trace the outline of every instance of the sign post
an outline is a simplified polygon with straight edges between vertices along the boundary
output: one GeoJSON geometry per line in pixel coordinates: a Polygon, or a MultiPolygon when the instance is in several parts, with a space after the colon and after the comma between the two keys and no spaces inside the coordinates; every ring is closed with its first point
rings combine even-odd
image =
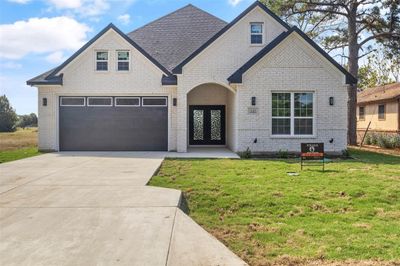
{"type": "MultiPolygon", "coordinates": [[[[322,168],[324,172],[324,143],[301,143],[301,170],[303,170],[303,166],[306,160],[307,161],[313,161],[322,160],[322,168]]],[[[306,164],[309,165],[318,166],[321,164],[306,164]]]]}

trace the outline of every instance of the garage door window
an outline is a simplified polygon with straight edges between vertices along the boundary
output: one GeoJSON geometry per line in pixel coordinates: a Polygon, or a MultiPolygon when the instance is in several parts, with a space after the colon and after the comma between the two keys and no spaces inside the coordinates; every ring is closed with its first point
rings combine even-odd
{"type": "Polygon", "coordinates": [[[116,97],[115,100],[115,106],[118,107],[136,107],[140,106],[140,98],[136,97],[116,97]]]}
{"type": "Polygon", "coordinates": [[[60,106],[85,106],[85,98],[83,97],[61,97],[60,102],[60,106]]]}
{"type": "Polygon", "coordinates": [[[167,98],[163,97],[143,97],[142,100],[142,106],[151,107],[163,107],[167,106],[167,98]]]}
{"type": "Polygon", "coordinates": [[[112,97],[88,97],[88,106],[99,107],[105,107],[112,106],[112,97]]]}

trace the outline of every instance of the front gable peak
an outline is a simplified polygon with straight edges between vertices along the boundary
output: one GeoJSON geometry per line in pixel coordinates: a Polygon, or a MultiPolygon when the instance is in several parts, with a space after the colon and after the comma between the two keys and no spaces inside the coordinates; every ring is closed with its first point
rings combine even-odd
{"type": "Polygon", "coordinates": [[[200,47],[191,54],[177,66],[171,71],[175,74],[182,74],[182,70],[184,66],[203,51],[221,36],[239,22],[239,21],[256,8],[259,8],[270,16],[282,26],[287,30],[290,30],[290,26],[285,22],[281,19],[262,3],[258,1],[256,1],[232,21],[223,28],[212,37],[200,47]]]}
{"type": "Polygon", "coordinates": [[[32,86],[37,85],[63,85],[63,78],[60,72],[75,59],[85,51],[100,38],[107,33],[112,30],[116,33],[131,45],[142,54],[150,61],[156,66],[166,75],[170,76],[171,74],[169,71],[150,55],[134,41],[131,39],[114,25],[111,23],[107,26],[76,52],[63,63],[59,66],[52,70],[42,74],[28,81],[27,80],[27,84],[32,86]]]}

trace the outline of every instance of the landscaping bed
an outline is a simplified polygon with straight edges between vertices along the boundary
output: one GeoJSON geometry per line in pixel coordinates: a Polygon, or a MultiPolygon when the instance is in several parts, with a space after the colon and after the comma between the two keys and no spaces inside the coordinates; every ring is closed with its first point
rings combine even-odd
{"type": "Polygon", "coordinates": [[[339,265],[394,265],[400,261],[400,158],[398,157],[351,149],[351,156],[355,159],[345,160],[337,159],[326,165],[326,171],[322,172],[320,167],[311,167],[301,172],[298,159],[243,160],[171,159],[165,160],[158,174],[151,180],[150,185],[179,189],[183,191],[186,198],[191,217],[251,265],[339,265]],[[299,176],[289,176],[287,172],[298,172],[299,176]]]}

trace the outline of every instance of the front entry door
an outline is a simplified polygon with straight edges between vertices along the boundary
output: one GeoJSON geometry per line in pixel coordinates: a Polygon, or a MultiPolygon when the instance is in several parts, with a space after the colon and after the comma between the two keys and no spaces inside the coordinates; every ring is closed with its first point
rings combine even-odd
{"type": "Polygon", "coordinates": [[[201,105],[199,106],[189,106],[189,145],[225,145],[225,106],[221,105],[201,105]]]}

